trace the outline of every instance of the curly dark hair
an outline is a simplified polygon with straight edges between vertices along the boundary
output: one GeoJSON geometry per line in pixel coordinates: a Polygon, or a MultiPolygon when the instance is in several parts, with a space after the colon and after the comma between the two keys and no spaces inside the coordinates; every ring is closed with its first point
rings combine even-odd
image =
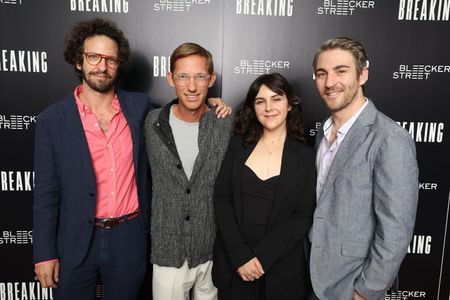
{"type": "Polygon", "coordinates": [[[80,80],[82,80],[82,72],[76,68],[76,64],[82,64],[83,60],[84,43],[87,38],[98,35],[104,35],[112,39],[117,43],[119,52],[118,57],[121,61],[117,70],[119,77],[128,66],[130,62],[130,52],[129,43],[122,32],[114,22],[100,18],[95,18],[90,20],[80,22],[74,25],[66,38],[65,42],[64,57],[66,62],[73,66],[73,68],[80,80]]]}
{"type": "Polygon", "coordinates": [[[256,117],[254,106],[255,98],[259,91],[261,86],[265,85],[271,90],[279,95],[285,95],[291,108],[288,112],[286,121],[287,133],[290,137],[301,142],[305,142],[304,131],[304,124],[302,114],[302,109],[300,103],[300,99],[294,92],[293,88],[285,78],[280,73],[272,73],[259,76],[251,85],[249,89],[243,106],[240,111],[237,112],[234,129],[234,134],[242,135],[245,143],[248,144],[256,143],[260,138],[263,131],[263,127],[256,117]]]}

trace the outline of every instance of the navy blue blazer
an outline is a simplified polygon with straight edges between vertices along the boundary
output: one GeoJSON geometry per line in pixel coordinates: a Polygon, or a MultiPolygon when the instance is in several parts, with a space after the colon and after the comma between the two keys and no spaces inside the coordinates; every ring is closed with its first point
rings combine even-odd
{"type": "MultiPolygon", "coordinates": [[[[34,263],[63,257],[67,268],[74,268],[80,264],[85,256],[89,247],[93,231],[96,206],[96,180],[87,142],[73,93],[62,100],[52,105],[39,115],[36,126],[34,167],[35,171],[34,203],[33,208],[33,235],[34,263]]],[[[133,158],[137,185],[140,216],[144,230],[148,232],[149,216],[150,186],[148,162],[145,153],[143,133],[143,122],[150,108],[149,96],[141,93],[134,93],[117,90],[119,101],[131,132],[133,144],[133,158]]]]}

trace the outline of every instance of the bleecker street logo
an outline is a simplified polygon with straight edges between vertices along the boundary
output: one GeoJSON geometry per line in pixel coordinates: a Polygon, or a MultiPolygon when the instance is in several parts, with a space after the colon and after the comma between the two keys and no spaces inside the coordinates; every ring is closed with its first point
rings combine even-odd
{"type": "Polygon", "coordinates": [[[430,1],[422,0],[399,0],[398,20],[425,21],[449,21],[450,15],[450,0],[428,0],[430,1]]]}
{"type": "Polygon", "coordinates": [[[267,74],[274,70],[286,69],[290,69],[290,61],[284,60],[270,60],[256,59],[252,60],[240,59],[239,66],[233,67],[233,74],[247,74],[258,75],[267,74]]]}
{"type": "Polygon", "coordinates": [[[154,11],[158,11],[181,12],[190,12],[193,7],[200,5],[209,5],[211,1],[209,0],[155,0],[155,2],[153,6],[154,11]]]}
{"type": "Polygon", "coordinates": [[[423,182],[419,183],[419,190],[432,190],[437,191],[438,189],[438,183],[428,182],[423,182]]]}
{"type": "Polygon", "coordinates": [[[22,4],[22,0],[0,0],[0,4],[9,4],[13,5],[22,4]]]}
{"type": "Polygon", "coordinates": [[[422,299],[426,299],[426,292],[424,291],[405,291],[399,290],[397,291],[386,291],[384,300],[407,300],[422,299]]]}
{"type": "Polygon", "coordinates": [[[32,231],[20,230],[18,231],[2,231],[0,238],[0,245],[23,244],[32,244],[33,242],[32,235],[32,231]]]}
{"type": "Polygon", "coordinates": [[[399,65],[398,71],[393,72],[393,79],[416,80],[425,80],[430,79],[430,75],[434,73],[450,73],[450,65],[436,65],[416,64],[411,65],[399,65]]]}
{"type": "Polygon", "coordinates": [[[327,15],[350,16],[355,14],[358,10],[365,9],[371,9],[375,8],[375,0],[323,0],[323,6],[318,7],[317,14],[322,15],[327,15]]]}
{"type": "Polygon", "coordinates": [[[309,134],[311,137],[316,136],[319,130],[321,130],[322,124],[321,122],[315,122],[315,124],[314,128],[313,128],[309,130],[309,134]]]}
{"type": "Polygon", "coordinates": [[[375,0],[323,0],[323,6],[317,7],[317,15],[326,15],[347,16],[351,16],[355,14],[358,10],[362,9],[375,8],[375,0]]]}
{"type": "Polygon", "coordinates": [[[36,120],[37,116],[19,115],[0,115],[0,130],[26,130],[30,129],[31,125],[36,123],[36,120]]]}

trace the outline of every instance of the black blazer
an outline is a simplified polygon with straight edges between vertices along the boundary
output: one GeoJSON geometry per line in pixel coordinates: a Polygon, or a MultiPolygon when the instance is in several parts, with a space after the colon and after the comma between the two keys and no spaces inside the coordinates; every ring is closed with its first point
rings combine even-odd
{"type": "Polygon", "coordinates": [[[266,230],[266,234],[255,247],[249,248],[241,234],[242,223],[240,178],[245,162],[257,144],[245,146],[241,136],[233,136],[215,184],[214,198],[216,219],[218,231],[214,247],[212,276],[214,284],[220,289],[227,289],[236,270],[251,259],[256,256],[261,263],[265,272],[266,293],[269,298],[283,295],[283,299],[301,299],[305,297],[307,277],[307,270],[304,249],[304,240],[312,223],[312,218],[315,205],[315,190],[316,184],[315,155],[311,148],[287,136],[284,147],[280,175],[266,230]]]}

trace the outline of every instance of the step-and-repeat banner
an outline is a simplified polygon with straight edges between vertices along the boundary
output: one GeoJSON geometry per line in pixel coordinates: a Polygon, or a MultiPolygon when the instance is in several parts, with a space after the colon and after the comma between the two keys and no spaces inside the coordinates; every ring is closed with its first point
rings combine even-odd
{"type": "Polygon", "coordinates": [[[71,68],[63,59],[64,38],[74,23],[93,17],[103,17],[117,22],[128,38],[133,52],[133,65],[121,84],[125,89],[149,93],[155,103],[162,105],[174,97],[173,89],[168,86],[165,78],[172,50],[181,43],[189,41],[201,44],[212,52],[218,79],[210,94],[223,97],[231,106],[239,107],[251,82],[262,73],[279,72],[288,78],[302,98],[308,134],[311,144],[327,112],[315,90],[311,63],[316,49],[322,41],[335,36],[350,36],[362,40],[369,52],[370,72],[366,92],[379,109],[394,119],[409,132],[416,142],[420,172],[420,195],[415,232],[399,275],[399,293],[387,293],[385,299],[397,300],[416,299],[450,300],[449,203],[449,171],[450,55],[450,0],[123,0],[0,0],[0,282],[0,300],[53,299],[51,290],[44,289],[35,281],[32,262],[32,230],[33,154],[34,132],[37,115],[45,108],[73,90],[78,82],[71,68]]]}

